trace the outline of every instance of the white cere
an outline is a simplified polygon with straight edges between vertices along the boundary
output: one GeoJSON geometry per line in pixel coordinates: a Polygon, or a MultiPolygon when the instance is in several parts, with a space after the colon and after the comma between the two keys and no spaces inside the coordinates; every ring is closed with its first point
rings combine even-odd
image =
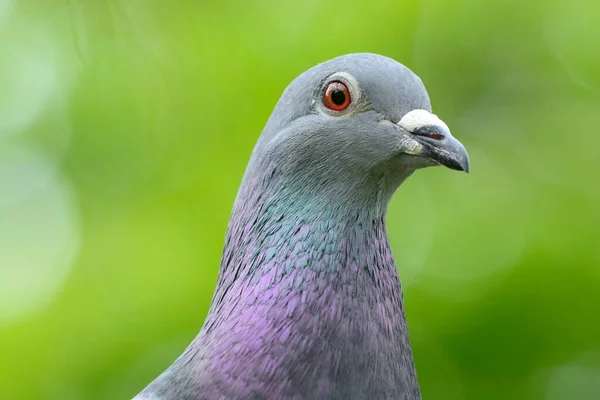
{"type": "Polygon", "coordinates": [[[434,114],[426,110],[420,109],[416,109],[407,113],[398,123],[402,128],[409,132],[413,132],[423,126],[428,125],[438,126],[443,127],[445,131],[449,132],[448,126],[440,119],[434,114]]]}

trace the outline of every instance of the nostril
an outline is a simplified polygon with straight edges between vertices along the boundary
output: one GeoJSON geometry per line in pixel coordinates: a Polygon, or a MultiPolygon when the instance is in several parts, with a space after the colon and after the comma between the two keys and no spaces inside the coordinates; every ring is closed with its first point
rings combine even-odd
{"type": "Polygon", "coordinates": [[[436,140],[442,140],[446,137],[445,136],[444,134],[440,132],[440,127],[433,125],[426,125],[420,127],[412,132],[411,133],[415,135],[427,137],[436,140]]]}
{"type": "Polygon", "coordinates": [[[444,135],[440,134],[436,134],[432,133],[433,134],[429,134],[428,137],[438,140],[442,140],[444,139],[444,135]]]}

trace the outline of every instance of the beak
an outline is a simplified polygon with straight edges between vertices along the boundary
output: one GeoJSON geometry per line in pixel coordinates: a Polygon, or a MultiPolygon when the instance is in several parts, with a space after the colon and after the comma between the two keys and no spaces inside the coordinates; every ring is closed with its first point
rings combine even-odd
{"type": "Polygon", "coordinates": [[[469,156],[464,146],[456,139],[451,134],[449,129],[446,124],[435,115],[425,110],[418,109],[408,112],[397,124],[411,135],[410,136],[418,145],[414,147],[410,154],[426,158],[452,169],[462,171],[469,172],[469,156]]]}

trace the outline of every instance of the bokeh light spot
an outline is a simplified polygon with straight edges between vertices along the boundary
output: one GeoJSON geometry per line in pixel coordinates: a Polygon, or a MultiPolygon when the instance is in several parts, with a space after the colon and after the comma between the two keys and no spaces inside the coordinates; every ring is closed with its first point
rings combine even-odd
{"type": "Polygon", "coordinates": [[[37,117],[56,87],[58,81],[56,59],[56,55],[53,49],[52,43],[31,31],[27,31],[27,40],[17,42],[10,40],[0,41],[0,54],[2,54],[2,61],[0,65],[0,114],[0,139],[16,133],[28,125],[37,117]]]}
{"type": "Polygon", "coordinates": [[[10,323],[37,311],[49,303],[57,293],[68,274],[79,242],[78,215],[75,197],[68,181],[57,173],[56,166],[32,151],[14,147],[5,147],[0,154],[0,249],[0,325],[10,323]]]}

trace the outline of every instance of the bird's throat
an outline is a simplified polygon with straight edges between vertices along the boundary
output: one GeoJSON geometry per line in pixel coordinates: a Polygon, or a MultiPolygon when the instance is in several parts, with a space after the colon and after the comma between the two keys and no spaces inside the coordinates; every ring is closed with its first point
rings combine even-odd
{"type": "Polygon", "coordinates": [[[383,213],[373,211],[376,207],[353,209],[334,203],[314,210],[306,200],[289,198],[264,198],[260,201],[237,204],[230,223],[218,284],[209,315],[197,340],[203,342],[207,352],[203,357],[215,360],[234,356],[236,374],[264,374],[263,379],[322,379],[329,385],[350,390],[354,387],[382,387],[381,382],[406,387],[417,385],[405,320],[399,279],[388,243],[383,213]],[[276,371],[261,371],[266,360],[277,365],[276,371]]]}

